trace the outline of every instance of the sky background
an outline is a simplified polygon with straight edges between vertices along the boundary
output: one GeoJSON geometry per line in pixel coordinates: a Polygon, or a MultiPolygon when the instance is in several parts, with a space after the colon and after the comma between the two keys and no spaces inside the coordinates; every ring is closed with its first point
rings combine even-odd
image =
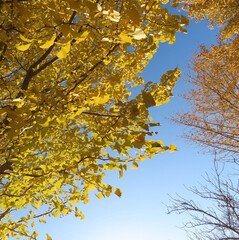
{"type": "MultiPolygon", "coordinates": [[[[167,215],[167,207],[163,204],[169,204],[169,195],[173,196],[177,193],[187,198],[192,198],[191,194],[183,187],[197,185],[202,179],[202,175],[213,168],[213,156],[200,154],[200,149],[196,146],[187,142],[183,139],[179,137],[183,131],[183,127],[175,124],[169,121],[170,116],[173,116],[174,112],[186,110],[187,106],[184,101],[178,95],[184,93],[189,87],[180,78],[174,90],[175,97],[171,98],[170,102],[150,111],[154,121],[160,122],[162,126],[158,128],[159,135],[155,136],[155,140],[159,139],[164,141],[165,145],[176,144],[178,147],[178,151],[173,153],[164,153],[139,163],[139,168],[134,170],[130,169],[125,173],[123,178],[119,179],[118,172],[110,173],[109,177],[104,180],[123,191],[121,199],[114,194],[109,198],[99,200],[92,193],[91,202],[86,205],[79,205],[80,210],[84,211],[85,217],[83,221],[71,216],[60,219],[51,218],[47,220],[47,224],[41,224],[38,229],[42,237],[47,232],[54,240],[64,240],[68,239],[73,240],[186,240],[186,233],[178,227],[182,226],[183,222],[187,222],[187,217],[175,214],[167,215]]],[[[171,45],[162,42],[157,52],[143,72],[143,77],[146,83],[148,81],[158,82],[162,74],[168,70],[178,67],[182,70],[184,76],[187,72],[188,61],[192,56],[192,51],[197,50],[200,44],[204,44],[208,45],[216,43],[216,38],[217,30],[209,30],[206,22],[196,23],[191,21],[188,30],[188,34],[177,33],[175,43],[171,45]]]]}

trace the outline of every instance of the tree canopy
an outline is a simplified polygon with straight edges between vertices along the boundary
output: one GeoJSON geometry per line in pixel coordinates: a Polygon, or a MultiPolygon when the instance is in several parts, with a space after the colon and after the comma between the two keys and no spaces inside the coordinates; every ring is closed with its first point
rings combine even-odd
{"type": "Polygon", "coordinates": [[[199,21],[200,21],[206,18],[209,23],[210,23],[211,27],[217,26],[222,27],[221,33],[224,38],[230,38],[235,34],[239,33],[239,4],[238,0],[182,0],[172,0],[173,5],[177,7],[180,3],[180,7],[186,11],[190,17],[199,21]]]}
{"type": "Polygon", "coordinates": [[[228,157],[235,159],[238,159],[239,149],[239,126],[238,122],[239,114],[239,82],[238,78],[239,70],[239,60],[238,56],[239,54],[238,35],[234,40],[226,43],[222,41],[220,41],[218,46],[212,45],[209,49],[202,45],[199,53],[196,53],[191,62],[191,66],[192,72],[185,78],[193,87],[189,92],[185,93],[184,97],[191,104],[191,109],[186,113],[179,113],[177,117],[174,118],[175,121],[189,127],[185,135],[188,139],[200,144],[212,153],[216,152],[228,157]]]}
{"type": "MultiPolygon", "coordinates": [[[[168,102],[181,71],[177,68],[169,71],[162,76],[159,83],[150,82],[141,87],[141,92],[134,98],[130,96],[132,87],[145,84],[140,74],[155,52],[160,42],[174,43],[176,31],[186,32],[183,26],[188,24],[186,17],[171,15],[164,6],[168,1],[150,0],[122,0],[116,1],[66,0],[62,1],[48,0],[36,1],[12,0],[0,0],[0,9],[0,125],[0,238],[4,240],[10,237],[16,238],[37,239],[37,230],[30,230],[28,226],[34,227],[35,221],[45,222],[45,216],[63,216],[73,212],[76,217],[85,217],[74,204],[83,201],[86,205],[89,201],[89,191],[96,190],[98,198],[108,197],[113,193],[121,197],[121,190],[102,182],[107,170],[118,170],[121,178],[129,163],[133,169],[138,166],[137,162],[167,150],[174,152],[176,145],[164,146],[162,141],[155,142],[149,138],[155,133],[150,128],[160,124],[151,121],[148,108],[168,102]],[[20,217],[14,214],[21,209],[24,214],[20,217]]],[[[52,239],[47,234],[47,240],[52,239]]]]}

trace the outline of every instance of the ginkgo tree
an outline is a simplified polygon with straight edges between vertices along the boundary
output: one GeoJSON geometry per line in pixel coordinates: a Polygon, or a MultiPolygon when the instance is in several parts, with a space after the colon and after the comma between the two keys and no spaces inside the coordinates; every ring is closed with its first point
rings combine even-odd
{"type": "Polygon", "coordinates": [[[189,17],[198,21],[205,19],[209,22],[211,28],[217,26],[221,27],[220,35],[225,39],[229,39],[238,34],[239,30],[239,0],[171,0],[173,6],[178,6],[182,9],[186,11],[189,17]]]}
{"type": "Polygon", "coordinates": [[[140,74],[157,49],[159,42],[174,43],[176,31],[185,32],[184,26],[188,24],[188,20],[183,16],[171,15],[164,6],[168,1],[150,0],[120,0],[116,1],[72,0],[45,0],[39,1],[9,0],[0,0],[0,9],[0,136],[0,239],[12,238],[37,239],[38,233],[34,226],[36,221],[45,222],[45,216],[63,216],[73,212],[76,217],[85,218],[75,205],[81,201],[86,204],[89,202],[89,191],[95,190],[97,198],[109,197],[113,193],[121,197],[121,190],[103,182],[107,170],[117,170],[121,178],[129,163],[133,169],[138,166],[137,162],[151,157],[160,152],[176,150],[176,145],[164,146],[162,141],[155,142],[149,138],[155,133],[150,128],[159,125],[150,118],[148,108],[168,102],[181,71],[177,68],[169,71],[163,75],[159,83],[148,82],[134,99],[130,96],[132,87],[145,84],[140,74]],[[21,209],[21,216],[15,213],[21,209]]]}

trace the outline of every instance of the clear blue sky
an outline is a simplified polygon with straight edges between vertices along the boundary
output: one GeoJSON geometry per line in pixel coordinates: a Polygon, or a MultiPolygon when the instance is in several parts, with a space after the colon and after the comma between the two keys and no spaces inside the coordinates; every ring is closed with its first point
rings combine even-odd
{"type": "MultiPolygon", "coordinates": [[[[186,235],[183,230],[176,227],[181,226],[186,220],[185,216],[171,215],[166,215],[166,208],[162,203],[168,204],[168,194],[173,196],[176,192],[186,197],[190,198],[190,194],[185,190],[184,185],[189,186],[197,184],[206,170],[210,170],[213,165],[213,157],[199,154],[200,149],[177,136],[182,134],[183,128],[170,122],[167,118],[173,115],[174,112],[179,111],[187,107],[184,101],[177,96],[182,93],[189,87],[180,79],[174,90],[175,97],[168,103],[160,107],[151,110],[151,114],[154,120],[161,122],[162,126],[158,128],[159,134],[155,137],[162,140],[167,144],[175,143],[178,147],[179,151],[172,153],[165,153],[140,163],[140,168],[133,170],[128,170],[122,179],[119,179],[118,173],[112,173],[107,179],[110,183],[122,189],[123,193],[122,198],[115,196],[105,199],[98,200],[92,193],[91,202],[86,205],[80,205],[79,207],[86,215],[85,219],[82,221],[71,216],[60,219],[49,218],[47,225],[41,223],[39,231],[43,235],[46,231],[54,240],[64,240],[68,239],[73,240],[186,240],[186,235]]],[[[209,45],[216,42],[216,37],[217,31],[209,30],[205,22],[197,23],[191,22],[188,30],[188,34],[177,34],[177,38],[175,43],[171,45],[166,43],[161,44],[156,54],[143,73],[143,77],[146,81],[159,81],[161,74],[177,66],[182,70],[184,74],[187,72],[187,65],[193,50],[197,50],[201,43],[209,45]]]]}

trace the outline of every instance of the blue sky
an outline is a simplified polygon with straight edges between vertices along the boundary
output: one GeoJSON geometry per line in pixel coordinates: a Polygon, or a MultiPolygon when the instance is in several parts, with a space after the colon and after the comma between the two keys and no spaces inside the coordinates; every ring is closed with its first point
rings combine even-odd
{"type": "MultiPolygon", "coordinates": [[[[49,218],[47,225],[41,224],[39,231],[43,235],[46,231],[54,240],[63,240],[67,239],[76,240],[186,240],[186,235],[183,230],[176,227],[187,221],[186,216],[170,215],[166,215],[166,208],[163,203],[167,204],[169,200],[168,195],[173,195],[177,192],[187,198],[191,197],[184,187],[184,185],[189,186],[195,185],[202,179],[201,176],[208,170],[212,169],[213,165],[213,156],[200,154],[200,149],[196,146],[187,142],[183,139],[179,138],[183,131],[183,127],[170,122],[167,118],[173,115],[177,111],[181,111],[187,109],[185,102],[176,95],[183,94],[188,87],[180,78],[174,90],[174,96],[170,102],[157,108],[151,109],[152,120],[161,122],[162,126],[158,128],[159,134],[154,138],[162,140],[167,144],[176,144],[179,151],[172,153],[166,153],[159,155],[140,163],[140,167],[134,170],[130,169],[125,173],[123,178],[119,180],[118,173],[111,173],[107,179],[109,183],[122,189],[123,193],[122,198],[115,196],[105,199],[100,200],[92,195],[90,204],[78,206],[87,217],[82,221],[71,216],[60,219],[49,218]]],[[[187,64],[192,55],[192,51],[198,49],[199,44],[205,44],[209,45],[216,42],[217,30],[209,30],[206,22],[196,23],[192,21],[188,29],[188,34],[177,33],[175,44],[170,45],[166,43],[161,44],[156,54],[143,73],[143,77],[145,81],[159,81],[161,75],[168,70],[173,69],[178,66],[182,70],[184,75],[187,71],[187,64]]]]}

